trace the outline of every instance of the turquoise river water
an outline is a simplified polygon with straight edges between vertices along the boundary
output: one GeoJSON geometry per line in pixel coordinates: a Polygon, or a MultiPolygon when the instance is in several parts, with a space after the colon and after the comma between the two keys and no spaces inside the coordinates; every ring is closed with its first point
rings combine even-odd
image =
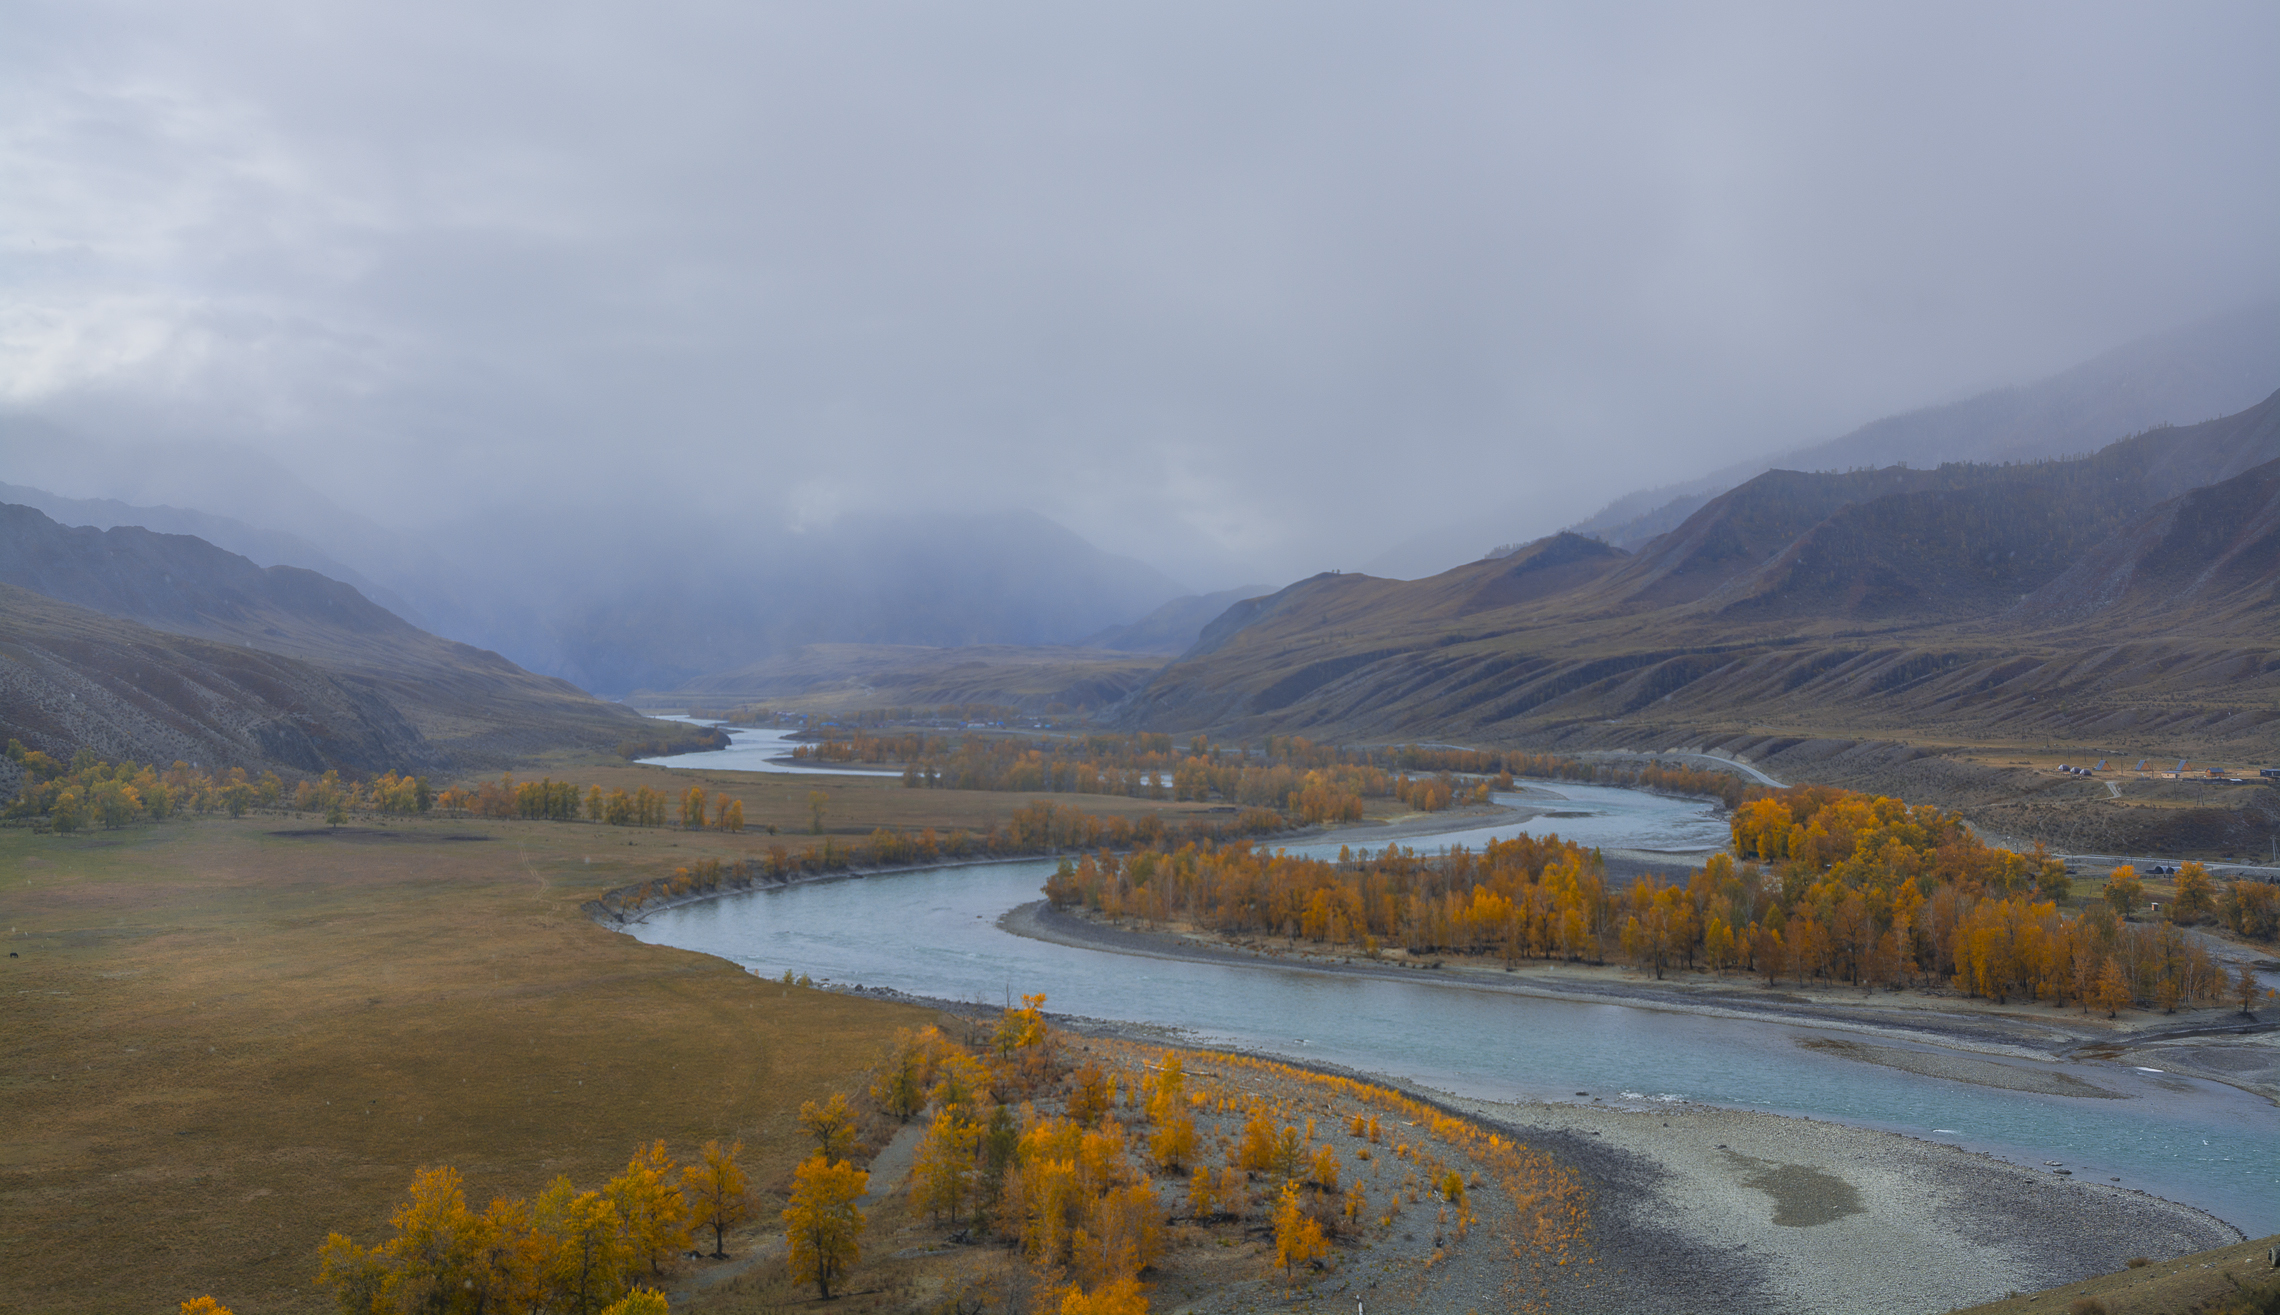
{"type": "MultiPolygon", "coordinates": [[[[1916,1075],[1799,1047],[1809,1027],[1640,1007],[1532,997],[1456,980],[1399,980],[1274,963],[1205,964],[1079,948],[1013,935],[998,925],[1006,912],[1037,899],[1052,862],[1035,860],[933,869],[748,892],[654,912],[628,930],[641,939],[720,956],[767,977],[791,969],[827,981],[874,986],[940,999],[998,1002],[1013,994],[1046,992],[1051,1012],[1185,1029],[1195,1044],[1237,1046],[1350,1067],[1461,1095],[1498,1100],[1571,1100],[1582,1091],[1622,1106],[1686,1100],[1833,1120],[1952,1143],[2036,1165],[2055,1159],[2091,1181],[2113,1180],[2210,1211],[2253,1237],[2280,1231],[2280,1107],[2222,1084],[2110,1062],[2053,1064],[2126,1097],[2118,1100],[2035,1095],[1916,1075]]],[[[1679,852],[1721,842],[1725,828],[1711,807],[1632,791],[1562,784],[1531,790],[1528,802],[1562,813],[1524,826],[1476,827],[1409,842],[1421,849],[1540,829],[1603,846],[1679,852]]],[[[662,760],[670,766],[721,768],[734,750],[662,760]]],[[[1289,849],[1335,854],[1336,845],[1289,849]]]]}

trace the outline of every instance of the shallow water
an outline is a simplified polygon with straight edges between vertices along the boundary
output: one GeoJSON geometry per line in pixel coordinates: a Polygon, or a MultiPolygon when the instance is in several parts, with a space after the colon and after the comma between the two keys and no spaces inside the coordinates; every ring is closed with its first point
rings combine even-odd
{"type": "MultiPolygon", "coordinates": [[[[2106,1063],[2052,1065],[2134,1099],[2106,1100],[2028,1094],[1909,1074],[1798,1047],[1809,1028],[1633,1007],[1525,997],[1462,982],[1390,980],[1279,965],[1198,964],[1071,947],[1011,935],[997,925],[1005,912],[1036,899],[1052,862],[1033,860],[802,885],[741,894],[656,912],[631,929],[640,939],[715,954],[771,977],[790,969],[832,981],[889,987],[916,995],[997,1003],[1025,992],[1046,992],[1053,1012],[1188,1028],[1200,1043],[1225,1043],[1351,1066],[1471,1097],[1572,1100],[1583,1091],[1620,1105],[1684,1099],[1838,1120],[1986,1150],[2032,1164],[2055,1159],[2091,1182],[2110,1179],[2206,1209],[2256,1237],[2280,1230],[2280,1108],[2225,1085],[2106,1063]]],[[[1624,790],[1554,785],[1593,819],[1543,819],[1534,825],[1564,833],[1586,822],[1611,845],[1619,831],[1671,841],[1695,835],[1701,806],[1624,790]]],[[[1419,849],[1475,833],[1416,840],[1419,849]]]]}
{"type": "MultiPolygon", "coordinates": [[[[1656,795],[1628,789],[1563,782],[1531,782],[1520,792],[1493,795],[1494,803],[1546,810],[1534,818],[1451,830],[1400,843],[1423,852],[1437,852],[1460,845],[1479,852],[1490,841],[1526,833],[1538,835],[1554,834],[1587,846],[1697,855],[1725,847],[1731,835],[1724,814],[1715,803],[1699,799],[1656,795]]],[[[1333,858],[1340,846],[1335,843],[1273,846],[1297,854],[1333,858]]],[[[1380,846],[1364,841],[1357,846],[1376,851],[1380,846]]]]}
{"type": "MultiPolygon", "coordinates": [[[[853,775],[900,775],[900,770],[839,764],[823,765],[788,759],[796,745],[807,743],[790,739],[795,732],[772,728],[727,728],[732,743],[726,749],[640,759],[641,764],[681,769],[754,771],[793,774],[853,775]],[[781,756],[785,761],[772,761],[781,756]]],[[[677,716],[662,718],[702,725],[722,725],[718,722],[677,716]]]]}

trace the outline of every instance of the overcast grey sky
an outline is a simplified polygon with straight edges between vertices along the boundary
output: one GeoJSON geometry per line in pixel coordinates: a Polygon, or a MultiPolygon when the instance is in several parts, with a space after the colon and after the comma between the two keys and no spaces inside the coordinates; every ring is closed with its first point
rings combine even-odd
{"type": "Polygon", "coordinates": [[[1423,522],[1521,499],[1546,531],[1621,493],[1842,432],[1885,413],[2054,370],[2128,339],[2280,292],[2280,5],[2241,4],[1530,5],[1266,3],[1016,4],[124,3],[0,4],[0,404],[117,437],[232,440],[264,449],[344,505],[407,529],[496,501],[586,503],[644,484],[799,522],[931,500],[1028,505],[1204,588],[1355,564],[1423,522]]]}

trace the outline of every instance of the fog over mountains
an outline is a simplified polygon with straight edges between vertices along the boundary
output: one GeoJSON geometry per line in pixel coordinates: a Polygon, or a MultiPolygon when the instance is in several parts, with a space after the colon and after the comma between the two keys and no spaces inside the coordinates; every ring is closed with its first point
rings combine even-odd
{"type": "Polygon", "coordinates": [[[1409,740],[1660,751],[1679,744],[1766,756],[1818,745],[1828,754],[1880,736],[1903,759],[1925,756],[1924,744],[2091,744],[2103,753],[2269,755],[2280,720],[2280,392],[2232,417],[2148,432],[2077,460],[1820,473],[1769,471],[1717,497],[1636,552],[1567,532],[1415,582],[1327,573],[1233,608],[1119,711],[1125,726],[1239,737],[1295,732],[1331,742],[1409,740]]]}
{"type": "Polygon", "coordinates": [[[487,768],[553,749],[607,750],[656,735],[656,725],[554,678],[536,675],[493,653],[422,631],[345,584],[298,566],[263,566],[195,537],[131,527],[66,527],[27,505],[0,504],[0,693],[0,732],[66,758],[83,746],[109,758],[318,772],[487,768]]]}
{"type": "MultiPolygon", "coordinates": [[[[410,537],[361,520],[247,451],[118,445],[108,453],[109,487],[128,495],[169,487],[220,499],[218,507],[142,506],[117,498],[71,498],[25,484],[0,486],[0,498],[40,508],[64,523],[194,534],[266,566],[299,566],[347,583],[409,621],[605,696],[699,688],[715,699],[731,690],[803,688],[820,658],[809,652],[779,676],[724,677],[820,645],[927,647],[1070,645],[1173,657],[1240,601],[1274,592],[1269,584],[1195,594],[1145,563],[1104,552],[1064,525],[1033,511],[854,514],[808,528],[769,521],[763,514],[720,521],[678,508],[670,491],[637,487],[619,502],[468,517],[410,537]]],[[[2280,303],[2269,303],[2133,343],[2044,380],[1871,422],[1836,440],[1732,468],[1689,485],[1643,490],[1576,524],[1575,531],[1632,551],[1685,522],[1715,497],[1765,469],[1911,468],[1874,477],[1929,487],[1941,461],[2019,462],[2098,449],[2138,429],[2203,414],[2280,380],[2280,303]]],[[[89,480],[59,425],[13,424],[0,437],[9,472],[89,480]]],[[[1479,558],[1491,545],[1490,522],[1456,521],[1394,552],[1423,562],[1462,543],[1459,561],[1479,558]]]]}
{"type": "MultiPolygon", "coordinates": [[[[2158,424],[2186,425],[2238,412],[2263,399],[2280,381],[2280,300],[2235,309],[2194,324],[2129,343],[2047,378],[1878,419],[1828,441],[1727,466],[1696,479],[1641,488],[1564,527],[1631,550],[1676,527],[1710,499],[1766,470],[1831,471],[1898,465],[1929,467],[1945,462],[2019,462],[2083,455],[2158,424]]],[[[1532,537],[1527,527],[1540,514],[1518,506],[1436,527],[1374,558],[1364,570],[1405,579],[1434,573],[1475,557],[1490,546],[1532,537]]]]}

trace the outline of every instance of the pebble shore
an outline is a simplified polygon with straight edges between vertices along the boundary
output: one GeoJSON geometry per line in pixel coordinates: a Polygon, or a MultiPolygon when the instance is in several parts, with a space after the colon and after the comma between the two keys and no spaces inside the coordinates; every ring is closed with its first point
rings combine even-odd
{"type": "MultiPolygon", "coordinates": [[[[1448,1104],[1562,1155],[1593,1179],[1598,1265],[1589,1283],[1555,1284],[1550,1307],[1572,1311],[1821,1312],[1830,1315],[1943,1311],[2121,1269],[2136,1255],[2160,1259],[2240,1241],[2240,1231],[2204,1212],[2139,1192],[2070,1178],[1938,1143],[1834,1123],[1682,1103],[1635,1108],[1448,1100],[1448,1104]]],[[[1426,1294],[1422,1309],[1461,1311],[1477,1306],[1460,1286],[1426,1294]]]]}

